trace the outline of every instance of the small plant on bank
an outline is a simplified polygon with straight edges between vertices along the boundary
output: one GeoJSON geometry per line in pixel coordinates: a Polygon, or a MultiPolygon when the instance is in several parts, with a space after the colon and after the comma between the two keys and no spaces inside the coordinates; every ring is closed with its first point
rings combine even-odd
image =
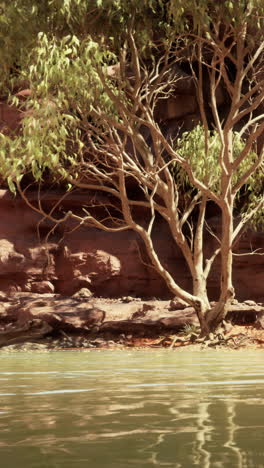
{"type": "Polygon", "coordinates": [[[182,331],[180,333],[181,336],[187,337],[191,335],[196,335],[198,336],[200,332],[200,328],[193,324],[185,324],[182,331]]]}

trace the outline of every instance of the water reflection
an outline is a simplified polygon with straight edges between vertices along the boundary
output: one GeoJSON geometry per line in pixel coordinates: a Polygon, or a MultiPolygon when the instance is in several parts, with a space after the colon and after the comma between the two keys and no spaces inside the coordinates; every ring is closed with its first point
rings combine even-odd
{"type": "Polygon", "coordinates": [[[151,352],[71,353],[1,355],[1,367],[0,448],[3,466],[13,468],[57,467],[80,468],[90,466],[94,468],[157,467],[233,467],[264,467],[263,437],[264,433],[263,400],[264,395],[262,354],[258,352],[217,354],[213,352],[197,354],[161,351],[151,352]]]}

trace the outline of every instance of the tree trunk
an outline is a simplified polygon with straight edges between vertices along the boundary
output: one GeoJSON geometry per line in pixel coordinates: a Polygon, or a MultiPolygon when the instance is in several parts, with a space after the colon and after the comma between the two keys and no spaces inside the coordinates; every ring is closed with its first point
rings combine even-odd
{"type": "Polygon", "coordinates": [[[194,302],[194,306],[200,325],[202,331],[206,336],[210,331],[208,328],[206,317],[207,313],[210,308],[210,305],[207,294],[206,280],[204,277],[203,273],[199,272],[201,273],[197,273],[193,279],[193,291],[195,297],[200,298],[194,302]]]}
{"type": "Polygon", "coordinates": [[[211,331],[207,322],[207,315],[210,310],[210,305],[207,304],[207,302],[201,301],[196,301],[195,306],[194,304],[195,309],[200,325],[201,330],[200,337],[207,336],[210,332],[211,331]]]}
{"type": "Polygon", "coordinates": [[[207,328],[210,332],[214,332],[224,319],[229,309],[229,306],[234,297],[234,290],[232,280],[232,272],[233,256],[232,251],[233,229],[233,196],[230,194],[222,209],[222,233],[221,256],[221,288],[219,300],[215,306],[206,312],[206,324],[207,328]]]}

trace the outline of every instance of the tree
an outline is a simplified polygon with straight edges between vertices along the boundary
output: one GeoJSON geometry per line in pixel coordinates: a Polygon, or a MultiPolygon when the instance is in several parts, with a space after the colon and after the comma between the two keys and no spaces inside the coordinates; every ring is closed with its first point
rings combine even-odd
{"type": "MultiPolygon", "coordinates": [[[[263,173],[264,147],[257,144],[264,130],[264,73],[263,8],[260,2],[220,2],[200,1],[198,10],[196,0],[178,2],[171,0],[165,6],[163,2],[151,2],[151,6],[136,1],[128,11],[123,1],[115,2],[115,9],[109,3],[107,12],[109,24],[118,12],[123,22],[119,39],[104,36],[100,39],[96,33],[84,34],[40,33],[24,67],[28,77],[32,93],[24,107],[27,111],[22,133],[13,138],[2,135],[2,148],[0,152],[1,172],[13,191],[17,190],[30,206],[57,224],[70,217],[80,224],[91,225],[110,232],[132,229],[141,237],[152,265],[162,277],[173,294],[195,307],[203,336],[215,330],[225,317],[234,295],[232,276],[233,247],[246,224],[263,213],[264,201],[263,189],[264,179],[263,173]],[[76,187],[90,191],[108,193],[109,203],[102,218],[95,218],[91,210],[84,208],[83,215],[69,212],[61,219],[55,216],[55,208],[49,213],[44,213],[40,203],[37,207],[29,201],[23,182],[23,176],[29,172],[40,183],[47,171],[69,184],[68,189],[76,187]],[[158,112],[160,105],[172,97],[183,79],[182,68],[187,72],[195,85],[202,123],[189,132],[166,136],[158,112]],[[173,238],[181,250],[192,276],[192,292],[186,291],[178,285],[157,254],[153,245],[152,232],[156,216],[161,216],[167,223],[173,238]],[[206,209],[209,202],[215,204],[221,212],[222,230],[217,246],[208,258],[204,258],[204,235],[206,228],[206,209]],[[221,258],[221,273],[220,296],[212,308],[207,293],[207,279],[214,261],[219,254],[221,258]],[[235,211],[243,190],[248,192],[240,218],[235,225],[235,211]],[[139,223],[136,216],[136,207],[146,210],[145,223],[139,223]],[[219,94],[222,89],[225,94],[224,113],[219,104],[219,94]],[[138,18],[144,31],[150,31],[144,36],[139,34],[138,18]],[[160,35],[158,40],[154,33],[158,24],[160,35]],[[184,198],[183,189],[189,192],[184,198]]],[[[97,1],[98,12],[102,12],[97,1]]]]}

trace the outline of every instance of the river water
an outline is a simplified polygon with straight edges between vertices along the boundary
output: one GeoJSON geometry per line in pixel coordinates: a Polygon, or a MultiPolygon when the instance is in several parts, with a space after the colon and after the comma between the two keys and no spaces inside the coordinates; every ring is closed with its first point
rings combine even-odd
{"type": "Polygon", "coordinates": [[[262,351],[211,351],[193,352],[186,350],[145,350],[139,351],[117,351],[8,353],[0,352],[0,462],[2,468],[114,468],[193,467],[264,467],[264,364],[262,351]]]}

